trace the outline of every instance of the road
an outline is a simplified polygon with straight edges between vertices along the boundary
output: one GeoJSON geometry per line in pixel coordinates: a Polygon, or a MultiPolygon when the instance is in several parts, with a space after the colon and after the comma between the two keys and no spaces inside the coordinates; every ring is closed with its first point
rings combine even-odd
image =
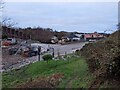
{"type": "MultiPolygon", "coordinates": [[[[58,56],[58,51],[60,55],[65,55],[65,52],[67,54],[74,53],[72,52],[78,49],[80,50],[86,43],[84,42],[80,42],[82,43],[77,43],[64,45],[56,44],[45,44],[48,45],[53,48],[54,48],[54,55],[57,56],[58,56]]],[[[31,63],[37,62],[38,60],[38,56],[33,56],[35,57],[27,58],[26,60],[26,58],[22,60],[19,60],[17,63],[13,64],[9,64],[9,63],[3,66],[6,68],[2,68],[4,69],[0,71],[7,71],[13,69],[18,69],[22,67],[31,63]]],[[[41,55],[41,59],[42,61],[42,57],[41,55]]],[[[52,52],[53,51],[49,52],[52,53],[52,52]]]]}
{"type": "Polygon", "coordinates": [[[80,42],[82,43],[77,43],[65,45],[51,45],[54,49],[55,56],[56,54],[57,56],[59,51],[60,55],[64,55],[66,51],[67,54],[74,53],[72,52],[78,49],[80,49],[87,43],[83,42],[80,42]]]}

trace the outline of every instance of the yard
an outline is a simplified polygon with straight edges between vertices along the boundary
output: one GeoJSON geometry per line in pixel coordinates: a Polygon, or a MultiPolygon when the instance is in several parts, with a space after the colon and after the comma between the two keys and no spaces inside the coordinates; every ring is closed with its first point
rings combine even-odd
{"type": "MultiPolygon", "coordinates": [[[[50,60],[48,63],[44,61],[34,63],[24,67],[18,70],[14,70],[3,74],[2,80],[3,88],[24,87],[28,87],[32,86],[33,82],[35,84],[36,82],[36,85],[33,86],[36,87],[40,86],[41,83],[43,84],[44,82],[38,83],[41,81],[40,78],[44,79],[45,82],[49,82],[47,81],[48,77],[50,77],[56,74],[62,75],[61,79],[58,84],[56,84],[52,87],[67,88],[86,88],[88,87],[90,83],[93,78],[91,74],[88,70],[88,67],[86,61],[82,58],[79,57],[72,54],[73,55],[69,55],[69,59],[68,57],[67,60],[56,60],[58,61],[50,60]]],[[[42,85],[42,87],[46,86],[47,85],[42,85]]],[[[47,87],[49,88],[49,84],[47,87]]]]}

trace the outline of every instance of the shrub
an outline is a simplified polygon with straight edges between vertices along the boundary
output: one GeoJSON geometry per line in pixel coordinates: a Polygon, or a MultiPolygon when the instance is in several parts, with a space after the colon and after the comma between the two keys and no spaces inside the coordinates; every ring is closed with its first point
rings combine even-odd
{"type": "Polygon", "coordinates": [[[52,58],[53,58],[51,54],[47,54],[42,57],[44,61],[47,61],[48,63],[48,60],[52,60],[52,58]]]}
{"type": "Polygon", "coordinates": [[[2,39],[7,39],[9,37],[6,35],[2,35],[2,39]]]}

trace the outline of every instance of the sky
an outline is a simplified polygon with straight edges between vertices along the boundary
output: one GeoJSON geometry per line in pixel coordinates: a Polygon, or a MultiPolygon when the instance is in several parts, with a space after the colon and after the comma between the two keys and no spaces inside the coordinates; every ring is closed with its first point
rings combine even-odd
{"type": "Polygon", "coordinates": [[[47,2],[48,0],[39,0],[39,3],[38,0],[29,0],[29,3],[28,0],[19,0],[22,2],[18,2],[15,0],[8,0],[5,4],[4,13],[3,11],[3,16],[7,16],[11,18],[12,18],[12,20],[18,23],[16,26],[17,27],[37,27],[37,26],[45,28],[51,28],[54,30],[61,31],[65,31],[72,32],[70,31],[85,32],[95,32],[95,31],[99,32],[103,32],[106,30],[114,30],[116,29],[116,25],[118,22],[118,5],[117,1],[119,0],[110,0],[108,1],[112,1],[107,3],[108,0],[106,0],[106,2],[99,2],[103,0],[97,0],[97,1],[97,2],[92,2],[96,0],[85,0],[83,3],[82,0],[78,2],[78,0],[74,0],[76,1],[74,3],[73,0],[66,0],[66,2],[62,2],[59,0],[56,1],[58,2],[54,2],[54,0],[49,0],[49,2],[47,2]],[[88,2],[89,1],[91,2],[88,2]]]}
{"type": "Polygon", "coordinates": [[[118,2],[120,0],[4,0],[7,2],[118,2]]]}

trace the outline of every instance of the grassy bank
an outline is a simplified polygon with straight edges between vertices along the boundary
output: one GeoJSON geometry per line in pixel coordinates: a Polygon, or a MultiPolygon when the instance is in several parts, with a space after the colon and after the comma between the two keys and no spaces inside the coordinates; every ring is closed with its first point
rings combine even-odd
{"type": "Polygon", "coordinates": [[[59,73],[64,74],[64,77],[57,87],[64,88],[68,88],[72,87],[75,88],[82,87],[87,88],[89,84],[92,79],[92,75],[89,73],[88,68],[86,61],[82,58],[78,57],[72,55],[71,58],[70,58],[66,60],[60,60],[56,61],[50,60],[48,63],[44,61],[38,62],[35,63],[24,67],[18,70],[11,71],[6,73],[3,73],[3,87],[15,87],[15,85],[19,84],[24,82],[24,83],[32,78],[33,79],[37,79],[39,77],[46,77],[51,75],[55,73],[59,73]]]}

